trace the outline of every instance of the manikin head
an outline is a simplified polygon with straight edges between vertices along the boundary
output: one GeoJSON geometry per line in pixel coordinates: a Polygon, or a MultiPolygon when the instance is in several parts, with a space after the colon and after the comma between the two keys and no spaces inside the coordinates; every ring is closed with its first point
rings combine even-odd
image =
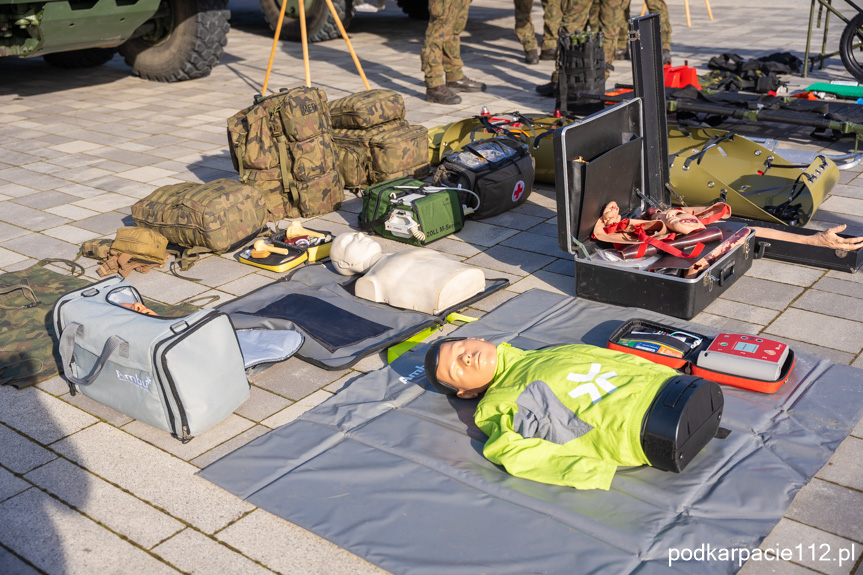
{"type": "Polygon", "coordinates": [[[492,382],[497,364],[496,345],[481,339],[453,338],[445,338],[433,343],[426,355],[424,364],[426,375],[429,381],[437,390],[449,395],[455,395],[461,398],[468,399],[476,397],[487,389],[492,382]]]}
{"type": "Polygon", "coordinates": [[[342,275],[350,276],[365,273],[381,256],[381,246],[370,237],[362,232],[348,232],[339,235],[333,240],[329,256],[337,272],[342,275]]]}

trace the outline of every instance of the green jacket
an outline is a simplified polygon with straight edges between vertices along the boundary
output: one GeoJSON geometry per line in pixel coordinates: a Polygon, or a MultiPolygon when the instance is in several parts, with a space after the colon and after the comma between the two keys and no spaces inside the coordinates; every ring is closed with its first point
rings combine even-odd
{"type": "Polygon", "coordinates": [[[490,461],[502,465],[513,475],[541,482],[585,489],[609,489],[616,467],[650,464],[641,447],[640,439],[642,422],[651,403],[665,381],[678,373],[672,369],[632,355],[587,345],[568,345],[533,351],[523,351],[504,343],[497,347],[497,365],[493,381],[478,405],[475,415],[476,424],[489,436],[483,452],[490,461]]]}

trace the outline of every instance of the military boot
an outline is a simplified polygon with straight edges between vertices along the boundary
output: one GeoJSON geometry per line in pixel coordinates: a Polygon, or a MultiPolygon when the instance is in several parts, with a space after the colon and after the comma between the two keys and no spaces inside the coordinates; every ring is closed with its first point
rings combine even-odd
{"type": "Polygon", "coordinates": [[[537,49],[530,50],[525,50],[525,63],[529,65],[534,65],[539,63],[539,58],[537,49]]]}
{"type": "Polygon", "coordinates": [[[437,103],[448,105],[453,105],[461,103],[461,98],[449,88],[445,85],[438,86],[427,88],[426,95],[426,99],[428,102],[437,103]]]}
{"type": "Polygon", "coordinates": [[[558,88],[556,84],[552,82],[546,84],[535,86],[535,91],[540,95],[546,97],[557,97],[558,88]]]}
{"type": "Polygon", "coordinates": [[[556,48],[549,49],[543,49],[540,51],[539,60],[555,60],[556,56],[556,48]]]}
{"type": "Polygon", "coordinates": [[[478,81],[471,80],[466,77],[459,80],[446,83],[446,87],[455,92],[486,92],[487,85],[478,81]]]}

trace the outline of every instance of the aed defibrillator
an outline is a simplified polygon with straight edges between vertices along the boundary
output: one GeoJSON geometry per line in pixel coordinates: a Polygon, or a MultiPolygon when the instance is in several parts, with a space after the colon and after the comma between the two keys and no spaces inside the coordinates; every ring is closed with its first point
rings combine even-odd
{"type": "Polygon", "coordinates": [[[647,359],[718,383],[764,393],[774,393],[788,380],[795,363],[794,352],[787,344],[764,337],[744,334],[721,333],[713,338],[642,319],[632,319],[620,326],[609,338],[607,345],[609,349],[631,353],[647,359]]]}

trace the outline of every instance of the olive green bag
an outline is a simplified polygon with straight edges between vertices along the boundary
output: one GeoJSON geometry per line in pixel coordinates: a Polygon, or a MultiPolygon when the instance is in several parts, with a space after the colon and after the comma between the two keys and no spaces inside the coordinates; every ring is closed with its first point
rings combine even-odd
{"type": "Polygon", "coordinates": [[[395,91],[384,89],[374,89],[360,92],[332,101],[329,105],[333,128],[340,129],[365,129],[396,120],[403,120],[405,116],[405,108],[402,96],[395,91]]]}
{"type": "Polygon", "coordinates": [[[405,120],[394,120],[366,129],[333,129],[333,139],[337,148],[337,157],[338,167],[346,188],[358,190],[379,182],[401,177],[423,178],[429,173],[427,128],[420,126],[410,126],[405,120]]]}
{"type": "MultiPolygon", "coordinates": [[[[265,226],[267,216],[265,203],[259,191],[253,187],[224,177],[208,183],[186,183],[163,186],[132,206],[131,213],[136,226],[156,231],[165,236],[170,243],[189,248],[198,248],[199,253],[203,251],[222,253],[238,247],[259,234],[265,226]]],[[[116,240],[113,249],[120,249],[116,240]]]]}
{"type": "Polygon", "coordinates": [[[343,184],[336,166],[335,148],[332,140],[330,114],[325,93],[317,88],[299,87],[262,98],[253,105],[239,112],[227,120],[229,148],[234,166],[240,177],[240,181],[255,186],[264,197],[270,220],[320,215],[337,209],[344,199],[343,184]]]}

